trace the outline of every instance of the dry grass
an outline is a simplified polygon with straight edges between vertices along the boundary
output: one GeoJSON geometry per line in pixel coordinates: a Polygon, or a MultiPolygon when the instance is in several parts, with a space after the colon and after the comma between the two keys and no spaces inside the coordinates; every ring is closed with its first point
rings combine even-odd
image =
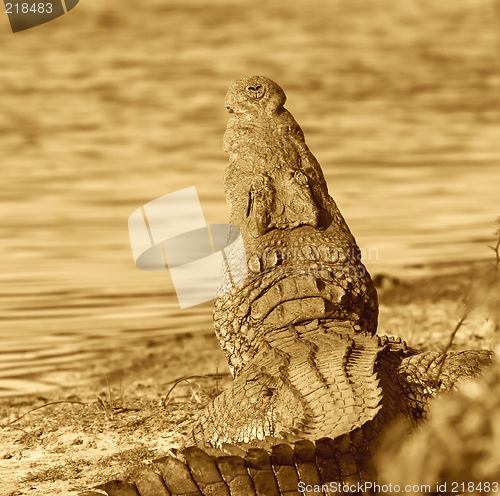
{"type": "Polygon", "coordinates": [[[27,490],[36,495],[63,494],[88,488],[96,482],[125,476],[128,469],[143,460],[150,460],[158,457],[179,445],[197,411],[228,385],[228,373],[216,337],[211,335],[185,335],[150,343],[146,346],[111,351],[95,363],[93,370],[86,372],[86,386],[68,388],[44,394],[5,399],[0,402],[0,467],[3,471],[1,495],[18,495],[27,490]],[[181,382],[173,388],[176,378],[195,374],[199,376],[181,382]],[[209,374],[217,371],[223,375],[219,379],[209,374]]]}

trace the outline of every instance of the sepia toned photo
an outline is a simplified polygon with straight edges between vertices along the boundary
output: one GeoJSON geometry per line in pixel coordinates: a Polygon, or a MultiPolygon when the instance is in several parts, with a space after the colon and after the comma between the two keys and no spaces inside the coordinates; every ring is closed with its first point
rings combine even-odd
{"type": "Polygon", "coordinates": [[[0,495],[163,496],[176,495],[251,496],[500,493],[500,160],[500,0],[341,0],[245,2],[241,0],[34,0],[2,3],[0,29],[0,495]]]}

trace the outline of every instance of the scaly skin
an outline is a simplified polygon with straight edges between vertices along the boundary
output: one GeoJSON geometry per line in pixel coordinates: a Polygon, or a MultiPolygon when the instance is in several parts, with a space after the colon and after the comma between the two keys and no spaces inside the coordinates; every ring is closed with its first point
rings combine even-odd
{"type": "Polygon", "coordinates": [[[204,411],[188,439],[188,443],[215,449],[188,448],[183,451],[184,461],[168,457],[156,462],[153,469],[139,469],[132,484],[112,482],[100,487],[112,495],[208,494],[213,495],[297,495],[300,482],[310,484],[375,482],[377,477],[373,462],[381,434],[400,416],[415,422],[426,415],[428,401],[439,391],[451,391],[460,380],[476,376],[491,359],[490,351],[455,352],[448,354],[437,378],[441,354],[408,349],[401,340],[376,336],[378,309],[376,292],[354,239],[327,188],[321,168],[306,145],[301,128],[284,106],[286,96],[276,82],[256,76],[235,81],[225,99],[231,116],[224,138],[224,149],[230,156],[224,179],[234,243],[226,250],[227,267],[223,271],[223,283],[214,307],[214,327],[235,379],[232,389],[224,392],[204,411]]]}

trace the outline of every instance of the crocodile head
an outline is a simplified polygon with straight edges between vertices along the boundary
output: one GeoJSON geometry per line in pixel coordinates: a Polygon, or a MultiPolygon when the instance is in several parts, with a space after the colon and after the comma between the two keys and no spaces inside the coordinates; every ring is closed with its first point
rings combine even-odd
{"type": "Polygon", "coordinates": [[[262,115],[267,115],[271,116],[282,111],[286,98],[284,91],[273,81],[267,78],[260,76],[254,76],[252,77],[246,77],[236,80],[228,91],[225,99],[226,107],[230,113],[241,114],[254,114],[257,118],[262,115]]]}
{"type": "Polygon", "coordinates": [[[227,253],[223,284],[215,305],[214,320],[216,332],[234,373],[238,373],[257,352],[271,331],[292,325],[299,334],[301,326],[327,322],[353,333],[367,331],[375,334],[378,309],[376,293],[369,275],[360,259],[360,251],[334,201],[330,196],[321,168],[305,143],[302,131],[293,116],[282,106],[286,99],[284,92],[275,82],[261,76],[241,78],[230,87],[225,101],[231,115],[224,138],[224,148],[229,154],[229,162],[224,178],[226,196],[230,209],[230,224],[235,227],[233,243],[227,253]]]}

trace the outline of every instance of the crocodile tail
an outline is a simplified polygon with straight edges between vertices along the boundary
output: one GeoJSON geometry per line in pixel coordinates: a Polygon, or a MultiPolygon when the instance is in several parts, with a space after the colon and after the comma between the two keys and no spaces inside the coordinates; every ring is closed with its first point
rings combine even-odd
{"type": "Polygon", "coordinates": [[[197,447],[186,448],[181,452],[182,460],[173,456],[168,456],[154,461],[151,466],[139,466],[130,475],[130,482],[113,481],[97,486],[91,491],[80,493],[80,496],[177,496],[298,496],[302,494],[316,494],[327,490],[339,493],[366,492],[354,490],[368,486],[377,479],[364,428],[358,428],[335,439],[323,438],[316,441],[301,440],[292,444],[280,441],[266,449],[247,445],[247,448],[233,447],[229,450],[235,454],[228,454],[216,449],[217,455],[212,455],[197,447]]]}

